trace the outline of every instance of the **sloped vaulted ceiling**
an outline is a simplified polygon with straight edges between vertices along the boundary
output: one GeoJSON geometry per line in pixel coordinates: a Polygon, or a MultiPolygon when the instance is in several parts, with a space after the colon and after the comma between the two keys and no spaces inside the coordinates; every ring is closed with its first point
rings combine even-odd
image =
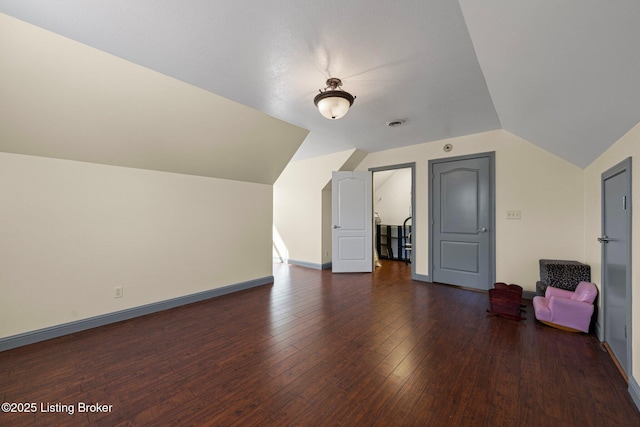
{"type": "MultiPolygon", "coordinates": [[[[583,168],[640,120],[640,1],[567,0],[560,2],[553,0],[404,0],[400,1],[328,0],[317,2],[292,0],[140,1],[119,0],[87,1],[81,0],[0,0],[0,11],[184,83],[184,87],[201,88],[310,131],[294,158],[302,158],[354,148],[369,152],[503,128],[583,168]],[[319,116],[311,100],[328,77],[339,77],[357,98],[351,112],[341,120],[329,121],[319,116]],[[391,129],[384,123],[398,119],[407,120],[403,127],[391,129]]],[[[141,132],[131,128],[132,117],[144,118],[144,109],[130,108],[127,117],[114,117],[110,123],[123,123],[122,132],[141,132]]],[[[168,138],[159,146],[168,151],[184,149],[184,138],[168,138]]],[[[158,93],[139,91],[136,95],[152,104],[161,103],[158,93]]],[[[14,46],[14,39],[0,41],[3,50],[14,46]]],[[[200,127],[203,142],[214,131],[200,127]]],[[[88,124],[87,131],[101,127],[99,123],[88,124]]],[[[225,154],[228,164],[241,161],[225,154]]],[[[184,159],[185,163],[196,165],[198,159],[184,159]]],[[[83,147],[68,147],[72,153],[83,147]]]]}
{"type": "Polygon", "coordinates": [[[640,121],[640,2],[635,0],[598,1],[512,0],[460,0],[472,40],[502,127],[579,166],[585,167],[625,133],[640,121]]]}
{"type": "Polygon", "coordinates": [[[307,131],[225,98],[33,26],[0,14],[0,151],[112,165],[268,184],[273,184],[307,135],[307,131]]]}

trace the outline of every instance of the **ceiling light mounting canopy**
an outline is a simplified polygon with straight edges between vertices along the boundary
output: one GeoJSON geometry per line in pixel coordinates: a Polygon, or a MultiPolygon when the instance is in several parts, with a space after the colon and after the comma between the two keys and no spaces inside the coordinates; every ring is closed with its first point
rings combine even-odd
{"type": "Polygon", "coordinates": [[[342,83],[339,78],[329,78],[326,82],[327,87],[323,90],[321,89],[319,94],[315,96],[314,103],[322,115],[327,118],[333,120],[338,119],[347,114],[356,97],[341,89],[342,83]]]}

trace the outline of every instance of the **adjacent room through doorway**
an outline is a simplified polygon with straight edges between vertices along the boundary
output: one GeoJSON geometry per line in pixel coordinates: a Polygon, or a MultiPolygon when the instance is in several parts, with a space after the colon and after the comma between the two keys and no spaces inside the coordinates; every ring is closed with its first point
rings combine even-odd
{"type": "MultiPolygon", "coordinates": [[[[413,215],[414,198],[413,193],[413,166],[409,164],[384,167],[373,169],[373,192],[374,230],[374,259],[381,260],[386,260],[408,264],[412,264],[414,249],[414,243],[413,234],[415,230],[413,215]]],[[[380,261],[375,264],[380,267],[380,261]]],[[[413,264],[411,269],[413,274],[413,264]]]]}

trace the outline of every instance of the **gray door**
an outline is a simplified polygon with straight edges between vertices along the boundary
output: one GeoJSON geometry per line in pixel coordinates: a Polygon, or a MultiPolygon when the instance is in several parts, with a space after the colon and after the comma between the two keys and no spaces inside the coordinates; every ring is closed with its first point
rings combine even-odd
{"type": "Polygon", "coordinates": [[[493,219],[492,156],[436,161],[432,162],[432,207],[431,211],[432,219],[431,245],[432,249],[432,281],[486,290],[492,280],[492,251],[493,219]]]}
{"type": "Polygon", "coordinates": [[[602,288],[604,303],[604,325],[605,339],[623,370],[629,374],[629,349],[628,345],[630,322],[630,306],[627,300],[630,277],[630,221],[631,217],[630,182],[630,160],[613,168],[602,175],[602,236],[598,239],[602,245],[602,288]]]}

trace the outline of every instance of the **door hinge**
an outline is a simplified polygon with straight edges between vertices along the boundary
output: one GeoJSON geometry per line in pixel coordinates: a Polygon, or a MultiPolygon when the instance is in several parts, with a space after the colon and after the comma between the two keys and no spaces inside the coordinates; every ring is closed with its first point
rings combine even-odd
{"type": "Polygon", "coordinates": [[[627,208],[627,196],[623,196],[623,210],[626,210],[627,208]]]}

